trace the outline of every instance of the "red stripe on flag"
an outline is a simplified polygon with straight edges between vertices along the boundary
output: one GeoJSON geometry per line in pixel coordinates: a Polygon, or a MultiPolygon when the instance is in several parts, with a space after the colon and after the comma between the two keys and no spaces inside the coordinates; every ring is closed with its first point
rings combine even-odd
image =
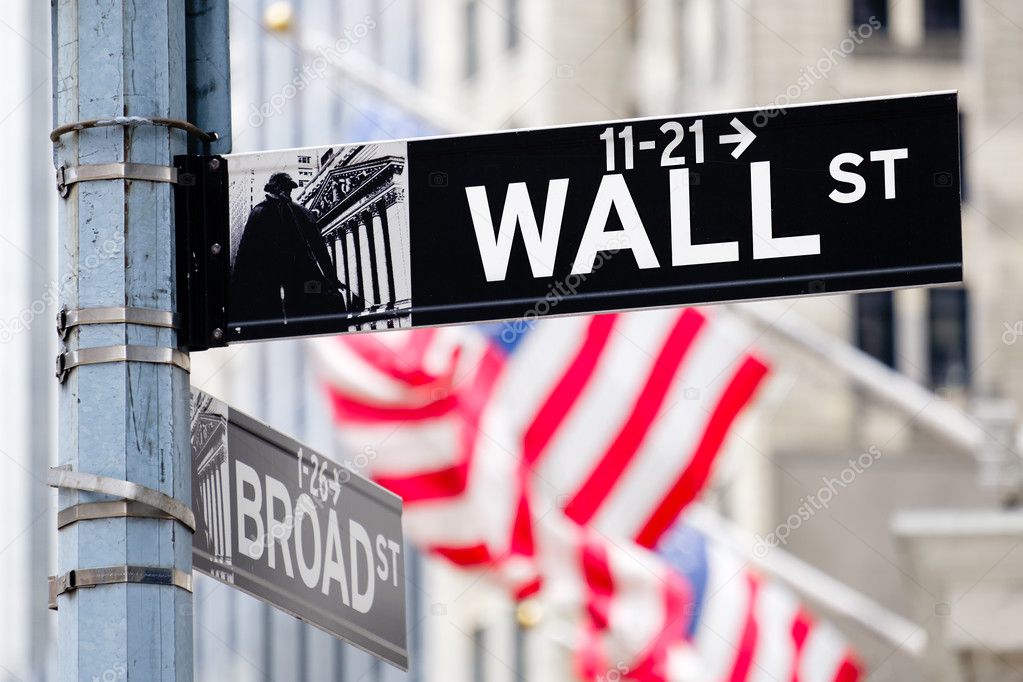
{"type": "MultiPolygon", "coordinates": [[[[411,367],[420,368],[425,365],[425,356],[427,351],[440,334],[440,331],[436,329],[426,329],[424,330],[417,330],[412,334],[405,353],[405,364],[411,367]]],[[[455,345],[454,350],[455,354],[459,352],[459,347],[455,345]]]]}
{"type": "Polygon", "coordinates": [[[383,342],[371,335],[344,340],[345,345],[362,360],[384,374],[413,386],[420,386],[436,381],[437,377],[423,370],[423,358],[427,349],[438,333],[436,329],[425,329],[410,334],[408,342],[402,346],[393,346],[383,342]]]}
{"type": "Polygon", "coordinates": [[[791,629],[791,634],[794,648],[792,672],[793,670],[792,682],[799,682],[800,678],[800,665],[805,642],[808,636],[812,621],[811,617],[804,609],[800,608],[794,617],[791,629]]]}
{"type": "Polygon", "coordinates": [[[584,622],[581,640],[576,653],[576,662],[581,679],[596,680],[605,666],[604,661],[601,633],[608,629],[611,604],[614,594],[614,583],[606,547],[593,537],[592,532],[587,529],[579,529],[580,539],[580,561],[582,576],[586,586],[586,612],[588,617],[584,622]]]}
{"type": "Polygon", "coordinates": [[[589,477],[565,507],[565,514],[580,524],[589,523],[626,469],[656,420],[681,365],[706,319],[703,315],[691,307],[678,316],[672,329],[652,367],[643,388],[632,409],[631,413],[612,443],[593,468],[589,477]]]}
{"type": "Polygon", "coordinates": [[[542,589],[543,585],[542,578],[536,578],[523,585],[521,585],[516,588],[513,594],[513,598],[517,601],[523,601],[538,594],[542,589]]]}
{"type": "Polygon", "coordinates": [[[375,476],[373,481],[402,498],[405,504],[413,504],[458,496],[463,493],[467,485],[469,463],[467,459],[460,463],[447,468],[405,477],[375,476]]]}
{"type": "Polygon", "coordinates": [[[758,624],[756,618],[756,605],[759,585],[756,579],[751,575],[747,575],[747,581],[749,589],[749,599],[746,611],[745,623],[732,673],[729,678],[730,682],[745,682],[752,665],[758,639],[758,624]]]}
{"type": "Polygon", "coordinates": [[[358,399],[352,399],[332,387],[327,387],[335,416],[340,420],[369,424],[384,422],[412,422],[429,420],[450,414],[457,407],[457,400],[452,394],[446,394],[425,405],[413,407],[386,407],[374,405],[358,399]]]}
{"type": "Polygon", "coordinates": [[[379,476],[374,479],[377,483],[400,496],[406,504],[413,505],[417,503],[455,497],[463,494],[466,490],[474,461],[476,443],[482,414],[504,367],[503,358],[495,351],[488,351],[483,355],[470,387],[445,398],[440,402],[452,402],[460,421],[460,461],[456,464],[432,471],[418,473],[405,477],[393,477],[379,476]]]}
{"type": "Polygon", "coordinates": [[[518,501],[512,526],[512,534],[505,563],[508,565],[529,567],[528,573],[513,575],[506,581],[516,601],[521,601],[539,592],[542,588],[542,577],[538,575],[538,568],[535,563],[536,555],[536,547],[534,535],[533,518],[529,490],[530,475],[525,467],[519,465],[516,483],[517,487],[518,501]]]}
{"type": "Polygon", "coordinates": [[[570,410],[594,375],[594,371],[607,346],[618,315],[600,315],[592,318],[581,346],[547,398],[534,417],[523,438],[523,462],[527,467],[535,464],[570,410]]]}
{"type": "Polygon", "coordinates": [[[586,531],[582,530],[587,536],[583,538],[581,550],[581,561],[584,579],[588,589],[588,597],[587,610],[594,625],[599,630],[606,630],[609,623],[610,607],[614,592],[614,582],[606,549],[600,542],[593,539],[586,531]]]}
{"type": "Polygon", "coordinates": [[[464,547],[445,547],[437,546],[428,548],[431,552],[446,559],[451,562],[459,566],[465,566],[472,567],[490,563],[492,556],[487,546],[483,543],[464,547]]]}
{"type": "Polygon", "coordinates": [[[847,653],[835,677],[835,682],[858,682],[861,678],[862,673],[859,664],[856,662],[851,653],[847,653]]]}
{"type": "Polygon", "coordinates": [[[598,682],[608,670],[604,656],[600,633],[594,629],[592,623],[584,623],[579,634],[579,643],[576,647],[575,655],[576,675],[580,680],[598,682]]]}
{"type": "Polygon", "coordinates": [[[660,538],[673,524],[682,510],[699,494],[710,474],[714,460],[734,420],[750,399],[767,372],[767,366],[755,357],[748,355],[730,381],[714,410],[698,446],[688,464],[674,485],[646,522],[635,538],[636,542],[647,548],[655,547],[660,538]]]}
{"type": "Polygon", "coordinates": [[[629,677],[640,682],[663,682],[670,679],[668,666],[671,647],[680,643],[684,638],[682,633],[688,632],[693,612],[693,594],[687,582],[678,574],[670,570],[664,581],[663,602],[665,614],[665,622],[658,634],[635,668],[629,672],[629,677]]]}
{"type": "Polygon", "coordinates": [[[533,557],[535,553],[535,547],[532,524],[532,515],[528,498],[526,493],[524,480],[519,482],[519,500],[514,521],[510,549],[513,554],[522,557],[533,557]]]}

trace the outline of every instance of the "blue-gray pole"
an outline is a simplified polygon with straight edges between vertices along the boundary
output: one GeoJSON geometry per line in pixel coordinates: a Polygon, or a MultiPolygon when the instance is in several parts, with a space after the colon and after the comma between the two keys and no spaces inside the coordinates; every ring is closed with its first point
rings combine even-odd
{"type": "MultiPolygon", "coordinates": [[[[121,116],[186,118],[185,13],[182,0],[55,0],[56,119],[60,124],[121,116]]],[[[135,482],[190,503],[190,464],[188,430],[188,374],[174,365],[132,362],[85,365],[71,371],[59,391],[59,463],[76,471],[135,482]]],[[[128,306],[174,311],[176,291],[172,185],[148,180],[104,180],[76,183],[59,206],[59,262],[63,281],[61,303],[67,309],[128,306]]],[[[61,681],[123,679],[144,682],[192,679],[192,597],[180,586],[116,582],[65,593],[58,598],[58,676],[61,681]]],[[[190,576],[192,539],[188,529],[177,521],[135,517],[78,521],[58,531],[57,576],[79,569],[124,565],[175,568],[190,576]]],[[[61,136],[55,160],[68,166],[128,162],[168,166],[187,147],[183,132],[163,127],[140,125],[90,128],[61,136]]],[[[66,340],[68,350],[125,345],[173,348],[178,344],[174,330],[131,324],[98,324],[74,328],[66,340]]],[[[58,508],[110,498],[61,489],[58,508]]]]}

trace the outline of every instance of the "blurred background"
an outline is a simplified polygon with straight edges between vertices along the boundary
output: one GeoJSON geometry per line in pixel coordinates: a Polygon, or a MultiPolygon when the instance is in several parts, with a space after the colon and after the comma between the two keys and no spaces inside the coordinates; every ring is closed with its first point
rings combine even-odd
{"type": "MultiPolygon", "coordinates": [[[[950,89],[961,92],[965,286],[754,304],[749,314],[781,322],[761,329],[758,345],[773,363],[771,379],[729,440],[704,503],[760,539],[787,527],[783,550],[832,580],[802,599],[837,626],[861,656],[868,680],[1023,680],[1023,468],[1019,411],[1023,388],[1023,4],[1014,0],[232,0],[231,25],[234,152],[385,139],[950,89]],[[912,624],[901,644],[877,633],[886,626],[850,613],[848,587],[912,624]],[[871,447],[882,455],[809,518],[798,517],[807,500],[871,447]],[[903,395],[903,384],[865,382],[865,355],[905,375],[926,392],[903,395]],[[809,351],[813,338],[834,352],[809,351]]],[[[5,514],[0,522],[0,680],[46,680],[52,672],[56,615],[46,610],[46,576],[55,567],[55,494],[44,486],[46,468],[55,460],[54,320],[57,296],[54,177],[47,133],[51,127],[49,7],[38,0],[5,0],[0,9],[4,88],[0,93],[0,146],[9,156],[0,171],[4,211],[0,240],[0,496],[5,514]]],[[[254,599],[200,577],[195,590],[195,666],[198,680],[486,681],[570,679],[567,648],[485,582],[409,553],[407,565],[412,672],[404,675],[254,599]]],[[[195,355],[192,384],[326,452],[341,453],[305,347],[298,341],[253,344],[195,355]]]]}

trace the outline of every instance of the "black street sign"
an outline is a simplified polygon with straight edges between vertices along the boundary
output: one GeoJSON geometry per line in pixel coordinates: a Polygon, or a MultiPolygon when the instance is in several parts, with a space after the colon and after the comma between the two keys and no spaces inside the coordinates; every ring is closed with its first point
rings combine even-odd
{"type": "Polygon", "coordinates": [[[191,415],[191,439],[193,463],[193,504],[197,525],[193,546],[193,568],[267,602],[407,671],[405,579],[400,499],[335,462],[193,388],[191,415]]]}
{"type": "Polygon", "coordinates": [[[199,246],[187,250],[204,263],[190,263],[199,299],[190,303],[207,317],[190,334],[193,347],[269,338],[831,293],[959,282],[962,277],[958,111],[956,94],[951,92],[497,133],[244,154],[188,161],[198,171],[199,181],[179,191],[193,197],[205,190],[224,205],[182,211],[199,246]]]}

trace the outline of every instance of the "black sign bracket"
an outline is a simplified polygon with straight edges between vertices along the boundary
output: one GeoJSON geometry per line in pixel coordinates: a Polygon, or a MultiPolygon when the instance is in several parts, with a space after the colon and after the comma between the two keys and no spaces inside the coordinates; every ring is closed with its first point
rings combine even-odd
{"type": "Polygon", "coordinates": [[[175,192],[178,271],[178,306],[182,315],[181,344],[190,351],[199,351],[226,345],[227,305],[227,285],[230,273],[230,248],[227,163],[222,156],[187,155],[174,158],[180,177],[175,192]]]}

